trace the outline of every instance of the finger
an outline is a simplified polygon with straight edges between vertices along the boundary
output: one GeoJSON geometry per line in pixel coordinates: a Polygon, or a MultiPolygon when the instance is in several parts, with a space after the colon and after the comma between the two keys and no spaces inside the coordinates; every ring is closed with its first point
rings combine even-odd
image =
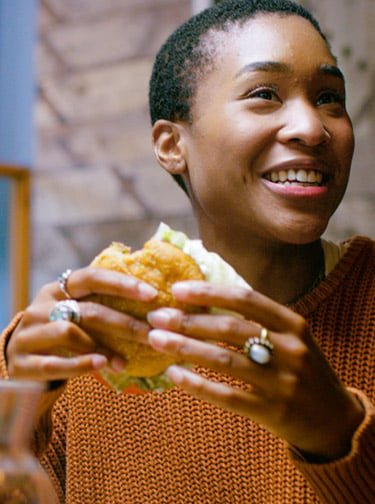
{"type": "Polygon", "coordinates": [[[147,337],[150,327],[148,323],[144,321],[105,306],[98,303],[90,302],[80,302],[81,312],[81,317],[80,326],[93,336],[94,339],[97,338],[101,341],[110,336],[116,338],[126,338],[127,340],[147,344],[147,337]]]}
{"type": "Polygon", "coordinates": [[[25,329],[13,340],[16,347],[17,353],[49,353],[55,350],[63,349],[70,352],[77,353],[102,353],[106,350],[100,347],[88,334],[75,324],[65,321],[58,321],[42,325],[30,327],[25,329]]]}
{"type": "Polygon", "coordinates": [[[200,366],[214,370],[222,374],[238,378],[246,383],[251,384],[254,389],[261,389],[265,391],[271,387],[274,383],[275,377],[275,367],[271,363],[266,366],[260,366],[252,361],[242,353],[225,348],[221,346],[185,337],[178,334],[162,330],[155,329],[149,332],[149,342],[155,350],[172,355],[179,361],[191,362],[200,366]]]}
{"type": "Polygon", "coordinates": [[[260,332],[259,325],[232,315],[210,314],[189,314],[176,309],[168,308],[162,308],[148,313],[147,319],[152,327],[167,330],[184,334],[188,336],[205,340],[211,340],[225,342],[229,344],[242,347],[246,340],[250,337],[254,337],[259,336],[260,332]]]}
{"type": "MultiPolygon", "coordinates": [[[[72,272],[68,279],[69,285],[68,289],[71,297],[77,299],[94,294],[120,296],[142,301],[149,301],[157,296],[157,290],[149,284],[131,276],[126,275],[122,273],[99,268],[88,267],[72,272]]],[[[51,293],[55,299],[63,299],[64,295],[61,291],[58,281],[49,285],[51,293]]]]}
{"type": "Polygon", "coordinates": [[[21,320],[14,332],[18,332],[20,328],[23,328],[37,324],[43,324],[49,321],[49,314],[54,305],[51,302],[51,298],[46,299],[42,301],[37,301],[33,303],[26,308],[24,312],[21,320]]]}
{"type": "MultiPolygon", "coordinates": [[[[35,344],[46,345],[47,340],[50,340],[49,348],[53,348],[57,344],[65,337],[74,345],[85,342],[89,345],[93,345],[92,338],[96,336],[101,340],[107,335],[112,335],[116,337],[126,337],[130,340],[147,343],[147,334],[150,328],[147,322],[140,320],[101,304],[93,302],[79,302],[80,314],[80,325],[61,321],[53,322],[49,322],[48,318],[48,314],[51,308],[51,301],[31,306],[26,311],[20,326],[15,332],[16,334],[22,326],[24,336],[31,341],[35,340],[35,344]],[[40,331],[36,338],[36,331],[40,331]],[[38,327],[35,328],[36,323],[38,327]]],[[[97,346],[88,346],[81,349],[85,351],[96,351],[97,346]]],[[[41,348],[28,346],[21,348],[25,351],[38,350],[41,348]]]]}
{"type": "Polygon", "coordinates": [[[246,319],[250,319],[274,331],[285,331],[294,328],[299,329],[303,323],[303,318],[288,308],[276,302],[254,290],[247,289],[242,287],[211,284],[207,282],[193,281],[179,282],[172,286],[172,293],[178,300],[196,305],[208,306],[236,312],[243,315],[246,319]]]}
{"type": "MultiPolygon", "coordinates": [[[[162,308],[149,313],[148,319],[152,327],[172,332],[181,334],[198,339],[227,343],[231,346],[236,346],[242,348],[246,341],[250,338],[260,337],[261,329],[260,325],[231,315],[205,314],[188,314],[176,309],[166,308],[162,308]]],[[[308,358],[308,351],[311,345],[308,345],[297,336],[292,333],[279,333],[268,331],[268,337],[274,347],[275,354],[277,354],[279,367],[284,367],[291,366],[298,369],[302,367],[308,358]]]]}
{"type": "Polygon", "coordinates": [[[171,381],[189,393],[197,397],[214,405],[248,417],[252,417],[252,412],[259,410],[262,402],[260,397],[255,390],[250,387],[245,391],[231,387],[223,383],[213,382],[204,378],[200,375],[180,366],[174,365],[167,368],[167,374],[171,381]]]}
{"type": "Polygon", "coordinates": [[[13,377],[29,379],[36,379],[42,381],[64,380],[90,372],[98,370],[107,365],[108,361],[106,357],[100,354],[89,354],[71,357],[61,357],[52,355],[42,356],[27,354],[20,354],[13,360],[8,374],[13,377]]]}

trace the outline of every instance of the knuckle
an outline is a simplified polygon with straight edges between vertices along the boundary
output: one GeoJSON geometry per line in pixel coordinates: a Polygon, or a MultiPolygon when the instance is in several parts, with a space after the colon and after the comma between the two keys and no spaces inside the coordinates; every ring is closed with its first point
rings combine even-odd
{"type": "Polygon", "coordinates": [[[307,345],[301,340],[294,338],[288,343],[288,353],[290,357],[290,361],[293,369],[295,373],[300,374],[307,368],[310,357],[310,351],[307,345]]]}
{"type": "Polygon", "coordinates": [[[42,359],[40,359],[40,363],[39,365],[41,376],[45,377],[49,377],[55,370],[56,369],[56,365],[54,361],[54,359],[49,356],[47,356],[42,359]]]}
{"type": "Polygon", "coordinates": [[[189,346],[184,339],[183,339],[176,336],[170,338],[170,342],[172,343],[174,347],[174,351],[177,355],[178,356],[184,358],[189,356],[191,352],[189,346]]]}
{"type": "MultiPolygon", "coordinates": [[[[92,302],[87,300],[84,304],[84,315],[82,312],[82,319],[94,324],[99,321],[102,317],[103,307],[98,303],[92,302]]],[[[83,311],[81,308],[81,312],[83,311]]]]}
{"type": "Polygon", "coordinates": [[[8,361],[15,355],[22,353],[27,346],[29,339],[27,329],[23,330],[21,327],[13,333],[10,338],[8,344],[6,348],[6,355],[8,361]]]}
{"type": "Polygon", "coordinates": [[[193,281],[194,287],[192,292],[196,295],[202,297],[204,297],[209,296],[213,294],[214,288],[213,284],[203,281],[193,281]]]}
{"type": "Polygon", "coordinates": [[[256,296],[256,292],[255,290],[251,288],[247,288],[241,287],[240,290],[242,296],[245,301],[251,303],[254,301],[254,297],[256,296]]]}
{"type": "Polygon", "coordinates": [[[192,317],[185,313],[180,312],[179,314],[175,314],[173,322],[176,330],[179,330],[184,333],[189,334],[192,328],[193,323],[192,322],[192,317]]]}
{"type": "Polygon", "coordinates": [[[24,311],[21,322],[24,325],[37,319],[39,312],[37,308],[34,304],[30,304],[24,311]]]}
{"type": "Polygon", "coordinates": [[[309,326],[307,322],[302,316],[298,315],[297,315],[294,323],[296,332],[300,335],[301,338],[305,340],[307,336],[309,333],[309,326]]]}
{"type": "MultiPolygon", "coordinates": [[[[74,271],[74,284],[76,285],[77,293],[77,297],[87,296],[91,294],[95,294],[98,286],[103,282],[103,278],[109,270],[106,270],[102,268],[96,268],[89,266],[74,271]]],[[[69,279],[71,284],[73,273],[69,279]]]]}
{"type": "MultiPolygon", "coordinates": [[[[195,391],[200,395],[204,395],[206,392],[206,384],[204,379],[198,374],[194,374],[193,381],[193,386],[195,391]]],[[[187,379],[186,382],[187,383],[191,384],[189,383],[187,379]]]]}
{"type": "Polygon", "coordinates": [[[72,345],[76,342],[77,338],[77,326],[71,323],[61,323],[60,328],[61,334],[63,334],[67,345],[72,345]]]}
{"type": "Polygon", "coordinates": [[[105,275],[106,274],[104,268],[90,267],[82,270],[81,269],[81,273],[86,281],[90,283],[90,285],[94,286],[103,279],[103,275],[105,275]]]}
{"type": "Polygon", "coordinates": [[[238,320],[231,316],[225,316],[221,319],[220,324],[220,332],[223,334],[232,334],[237,332],[238,330],[238,320]]]}
{"type": "Polygon", "coordinates": [[[235,389],[226,389],[226,390],[222,392],[222,401],[226,408],[233,410],[237,409],[239,406],[239,402],[242,402],[242,399],[239,399],[237,390],[235,389]]]}
{"type": "Polygon", "coordinates": [[[230,369],[235,367],[233,355],[229,352],[223,349],[218,352],[215,359],[217,364],[222,368],[226,369],[230,369]]]}
{"type": "Polygon", "coordinates": [[[291,403],[294,398],[295,398],[300,387],[300,382],[301,384],[299,377],[293,373],[289,373],[282,376],[282,387],[284,399],[286,404],[291,403]]]}
{"type": "Polygon", "coordinates": [[[42,286],[39,292],[39,295],[42,297],[49,297],[50,293],[56,288],[56,282],[51,282],[42,286]]]}
{"type": "Polygon", "coordinates": [[[307,359],[309,354],[309,350],[308,346],[304,343],[304,341],[294,338],[292,338],[288,346],[289,353],[290,353],[294,361],[298,362],[305,363],[307,359]]]}
{"type": "Polygon", "coordinates": [[[137,319],[133,317],[129,317],[127,318],[126,327],[126,331],[129,336],[138,336],[141,331],[142,333],[143,326],[141,322],[137,319]]]}
{"type": "Polygon", "coordinates": [[[267,395],[268,402],[273,411],[273,417],[275,422],[282,424],[289,421],[291,415],[295,408],[301,388],[301,380],[297,375],[291,372],[286,374],[286,372],[279,376],[278,383],[267,395]]]}

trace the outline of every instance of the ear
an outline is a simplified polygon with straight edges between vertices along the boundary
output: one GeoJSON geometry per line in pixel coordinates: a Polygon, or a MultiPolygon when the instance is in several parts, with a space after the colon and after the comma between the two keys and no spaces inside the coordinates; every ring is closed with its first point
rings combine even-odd
{"type": "Polygon", "coordinates": [[[184,131],[182,124],[163,119],[157,121],[154,125],[152,131],[152,141],[155,155],[161,167],[162,167],[172,175],[182,174],[186,169],[184,131]]]}

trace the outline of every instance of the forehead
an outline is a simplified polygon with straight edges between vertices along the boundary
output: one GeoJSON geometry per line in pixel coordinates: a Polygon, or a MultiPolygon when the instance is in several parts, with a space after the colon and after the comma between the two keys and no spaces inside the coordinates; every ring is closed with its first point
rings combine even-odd
{"type": "Polygon", "coordinates": [[[335,59],[326,43],[314,26],[308,20],[296,15],[283,15],[271,13],[273,14],[259,14],[241,24],[237,23],[228,26],[226,31],[218,31],[212,30],[207,33],[202,43],[204,50],[211,55],[212,61],[207,73],[213,69],[220,69],[225,65],[227,71],[232,67],[257,61],[275,61],[296,64],[309,61],[312,65],[319,61],[319,64],[335,64],[335,59]]]}

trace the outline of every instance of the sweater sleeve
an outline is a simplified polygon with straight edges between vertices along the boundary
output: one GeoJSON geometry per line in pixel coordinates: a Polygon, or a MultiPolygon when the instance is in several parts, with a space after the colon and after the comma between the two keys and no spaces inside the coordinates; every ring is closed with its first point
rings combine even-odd
{"type": "Polygon", "coordinates": [[[355,433],[353,438],[351,450],[345,457],[328,463],[318,464],[312,464],[305,461],[296,451],[289,449],[289,455],[292,462],[305,477],[319,498],[322,504],[362,504],[375,502],[375,407],[364,394],[354,389],[350,389],[362,403],[365,411],[365,417],[355,433]]]}
{"type": "Polygon", "coordinates": [[[9,327],[5,328],[0,338],[0,379],[8,379],[7,367],[5,354],[7,345],[11,335],[13,331],[21,319],[23,314],[21,313],[17,314],[8,326],[9,327]]]}

